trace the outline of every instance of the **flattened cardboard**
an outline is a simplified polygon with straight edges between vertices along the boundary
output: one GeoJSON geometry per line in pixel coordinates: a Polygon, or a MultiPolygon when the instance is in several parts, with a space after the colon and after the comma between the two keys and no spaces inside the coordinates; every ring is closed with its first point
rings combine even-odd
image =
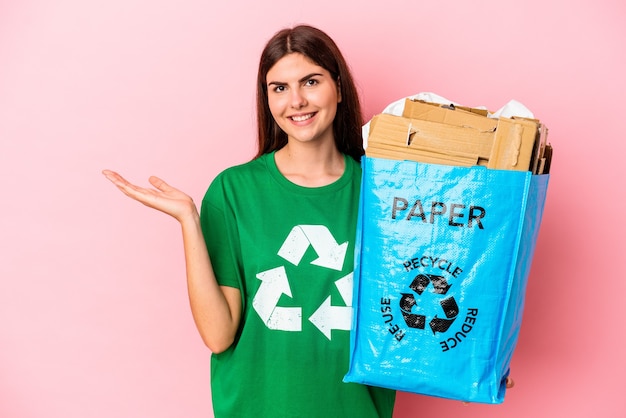
{"type": "Polygon", "coordinates": [[[526,118],[489,118],[486,110],[454,106],[445,106],[417,100],[406,99],[402,116],[380,114],[372,117],[366,155],[399,160],[405,159],[429,163],[466,166],[481,165],[489,168],[522,171],[530,171],[536,174],[547,173],[545,169],[551,165],[547,159],[551,158],[551,151],[546,155],[548,129],[539,120],[526,118]]]}
{"type": "Polygon", "coordinates": [[[456,126],[448,124],[408,118],[386,114],[380,114],[373,117],[370,127],[370,135],[368,141],[368,149],[373,148],[384,150],[385,147],[405,150],[408,159],[408,155],[419,155],[420,151],[460,157],[462,159],[471,158],[470,165],[476,165],[479,159],[488,159],[491,153],[494,138],[492,132],[483,132],[468,126],[456,126]]]}
{"type": "Polygon", "coordinates": [[[403,113],[403,117],[442,123],[456,126],[469,127],[477,130],[480,132],[494,132],[497,126],[497,119],[486,118],[486,114],[481,114],[469,111],[462,107],[447,108],[431,103],[416,100],[406,99],[403,113]]]}
{"type": "Polygon", "coordinates": [[[535,142],[537,137],[538,129],[537,123],[526,119],[519,119],[499,118],[492,150],[487,167],[490,168],[523,171],[528,171],[532,168],[531,164],[535,142]]]}

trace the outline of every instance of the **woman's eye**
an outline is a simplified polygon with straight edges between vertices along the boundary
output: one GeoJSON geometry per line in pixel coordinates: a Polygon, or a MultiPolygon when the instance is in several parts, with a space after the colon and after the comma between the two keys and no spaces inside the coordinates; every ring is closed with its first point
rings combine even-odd
{"type": "Polygon", "coordinates": [[[308,80],[307,80],[305,84],[308,86],[313,86],[319,83],[318,82],[318,81],[314,79],[310,79],[308,80]]]}
{"type": "Polygon", "coordinates": [[[285,86],[279,85],[278,85],[274,87],[273,91],[277,93],[279,93],[285,91],[285,86]]]}

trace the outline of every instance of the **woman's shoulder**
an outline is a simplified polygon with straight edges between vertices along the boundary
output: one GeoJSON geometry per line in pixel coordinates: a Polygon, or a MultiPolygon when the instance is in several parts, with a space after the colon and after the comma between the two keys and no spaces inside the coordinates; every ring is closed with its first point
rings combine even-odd
{"type": "Polygon", "coordinates": [[[216,177],[216,179],[234,179],[240,177],[254,176],[259,174],[259,173],[267,170],[267,161],[268,155],[266,154],[259,157],[249,161],[229,167],[220,172],[216,177]]]}
{"type": "Polygon", "coordinates": [[[268,155],[262,155],[262,156],[249,161],[226,168],[217,174],[217,175],[210,183],[208,190],[231,188],[252,184],[262,178],[268,172],[267,163],[268,155]]]}

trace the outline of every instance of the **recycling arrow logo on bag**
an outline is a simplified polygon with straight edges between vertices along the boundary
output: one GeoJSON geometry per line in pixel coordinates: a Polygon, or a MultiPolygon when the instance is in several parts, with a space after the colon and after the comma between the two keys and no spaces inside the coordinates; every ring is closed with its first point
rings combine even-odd
{"type": "MultiPolygon", "coordinates": [[[[291,298],[293,297],[287,273],[284,265],[257,274],[256,277],[262,282],[253,299],[252,305],[254,309],[269,329],[276,330],[297,332],[302,330],[302,307],[278,307],[279,300],[283,294],[291,298]]],[[[318,257],[310,263],[325,269],[341,271],[344,263],[348,242],[338,244],[327,227],[320,225],[300,225],[292,228],[277,254],[293,265],[298,266],[308,248],[312,247],[318,257]]],[[[308,319],[314,325],[330,340],[332,329],[351,330],[353,272],[334,282],[346,306],[332,306],[330,294],[308,319]]]]}
{"type": "MultiPolygon", "coordinates": [[[[406,325],[411,328],[425,329],[427,316],[417,312],[422,312],[415,297],[415,293],[420,296],[428,289],[435,295],[446,295],[451,285],[449,285],[444,277],[431,274],[418,274],[409,286],[414,293],[401,293],[402,296],[399,301],[400,308],[406,325]]],[[[459,308],[453,296],[441,298],[438,302],[444,317],[439,317],[436,312],[428,324],[435,335],[438,332],[446,332],[455,320],[459,312],[459,308]]]]}

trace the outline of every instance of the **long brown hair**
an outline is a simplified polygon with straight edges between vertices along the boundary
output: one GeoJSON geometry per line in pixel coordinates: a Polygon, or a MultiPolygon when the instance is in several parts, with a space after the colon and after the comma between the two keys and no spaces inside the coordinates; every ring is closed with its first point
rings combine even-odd
{"type": "Polygon", "coordinates": [[[363,123],[360,103],[356,87],[346,61],[334,41],[323,31],[308,25],[300,25],[292,28],[286,28],[276,33],[267,43],[261,55],[257,79],[257,114],[258,136],[258,150],[255,158],[281,148],[287,143],[287,135],[279,127],[271,115],[268,103],[267,74],[277,61],[290,53],[300,53],[328,71],[340,88],[342,101],[338,104],[337,111],[333,124],[333,132],[336,145],[339,151],[359,161],[364,153],[361,129],[363,123]]]}

